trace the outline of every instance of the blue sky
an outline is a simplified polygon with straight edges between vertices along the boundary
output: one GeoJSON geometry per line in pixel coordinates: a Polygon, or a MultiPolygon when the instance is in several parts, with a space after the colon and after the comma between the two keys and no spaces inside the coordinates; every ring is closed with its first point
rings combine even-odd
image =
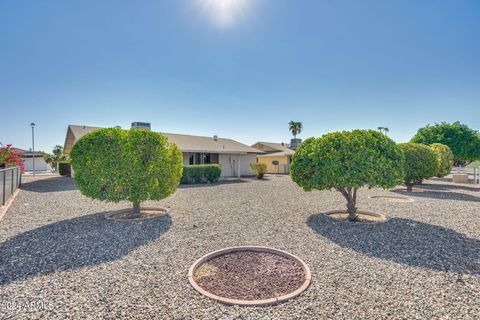
{"type": "Polygon", "coordinates": [[[428,123],[459,120],[480,130],[480,1],[402,0],[392,1],[376,0],[180,0],[124,1],[117,0],[35,1],[0,0],[0,142],[24,148],[31,147],[30,122],[37,122],[36,133],[37,149],[50,151],[55,144],[63,144],[68,123],[128,127],[131,121],[148,121],[156,131],[228,137],[250,144],[259,140],[286,141],[290,139],[287,123],[291,120],[302,121],[305,128],[300,137],[318,136],[331,131],[358,128],[390,127],[390,137],[399,142],[407,141],[418,128],[428,123]]]}

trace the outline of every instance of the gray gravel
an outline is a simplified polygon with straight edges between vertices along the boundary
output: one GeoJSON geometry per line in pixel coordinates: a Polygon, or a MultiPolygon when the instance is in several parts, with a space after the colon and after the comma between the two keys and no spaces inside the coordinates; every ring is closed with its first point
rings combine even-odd
{"type": "Polygon", "coordinates": [[[180,188],[173,197],[151,205],[169,207],[169,215],[157,219],[134,222],[110,221],[102,218],[105,211],[126,207],[128,203],[108,204],[90,200],[82,196],[69,178],[50,178],[26,183],[4,219],[0,223],[0,318],[35,319],[130,319],[362,319],[479,319],[480,313],[480,190],[473,185],[455,185],[440,181],[430,181],[419,188],[425,191],[412,194],[415,202],[403,203],[380,199],[368,199],[369,195],[395,195],[399,193],[380,190],[360,190],[358,208],[386,214],[389,219],[386,223],[368,224],[354,224],[325,218],[318,213],[344,207],[343,197],[335,192],[304,192],[293,184],[288,176],[269,175],[266,182],[249,179],[236,183],[180,188]],[[253,308],[223,306],[200,295],[190,287],[187,278],[188,267],[200,256],[223,247],[237,245],[263,245],[285,250],[300,257],[310,266],[313,278],[311,285],[303,295],[289,302],[277,306],[253,308]]]}

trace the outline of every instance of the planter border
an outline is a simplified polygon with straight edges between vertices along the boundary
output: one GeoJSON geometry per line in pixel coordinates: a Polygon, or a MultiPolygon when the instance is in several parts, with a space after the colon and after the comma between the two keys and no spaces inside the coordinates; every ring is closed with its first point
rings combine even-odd
{"type": "MultiPolygon", "coordinates": [[[[382,220],[372,221],[359,221],[362,223],[383,223],[387,221],[387,219],[385,215],[377,213],[366,211],[361,211],[359,210],[355,213],[379,218],[382,220]]],[[[343,213],[345,214],[349,213],[345,210],[331,210],[333,211],[329,211],[322,213],[326,216],[331,219],[333,219],[337,221],[349,221],[346,219],[338,219],[331,217],[330,216],[330,215],[335,214],[339,214],[343,213]]]]}
{"type": "Polygon", "coordinates": [[[268,247],[258,246],[239,246],[235,247],[229,247],[212,252],[205,255],[198,259],[190,268],[188,272],[188,279],[190,283],[195,290],[211,299],[227,305],[250,306],[262,306],[271,305],[287,301],[298,296],[306,290],[310,284],[312,276],[309,267],[298,257],[285,251],[280,250],[268,247]],[[239,252],[242,251],[249,251],[269,253],[292,259],[301,265],[305,275],[305,282],[298,288],[294,291],[285,295],[277,297],[259,300],[250,300],[232,299],[215,295],[205,290],[196,283],[194,276],[195,271],[205,262],[213,258],[233,252],[239,252]]]}
{"type": "Polygon", "coordinates": [[[416,201],[413,198],[409,197],[398,196],[382,195],[377,195],[375,196],[370,196],[367,198],[374,199],[382,199],[401,200],[396,202],[402,202],[407,203],[416,201]]]}
{"type": "MultiPolygon", "coordinates": [[[[123,221],[127,222],[132,221],[138,221],[157,218],[162,215],[161,214],[149,217],[136,218],[130,219],[122,219],[111,217],[114,215],[119,213],[128,212],[132,209],[130,208],[126,209],[122,209],[108,212],[104,215],[107,220],[116,221],[123,221]]],[[[155,211],[161,212],[162,214],[166,214],[170,212],[165,208],[159,207],[141,207],[140,210],[144,210],[155,211]]]]}

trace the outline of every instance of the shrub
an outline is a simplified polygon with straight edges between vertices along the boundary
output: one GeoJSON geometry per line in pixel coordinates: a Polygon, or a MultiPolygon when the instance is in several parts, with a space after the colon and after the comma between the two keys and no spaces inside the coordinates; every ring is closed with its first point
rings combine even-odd
{"type": "Polygon", "coordinates": [[[438,143],[430,145],[430,146],[437,156],[437,165],[435,177],[436,176],[440,178],[447,175],[451,172],[453,163],[453,154],[451,150],[448,146],[438,143]]]}
{"type": "Polygon", "coordinates": [[[266,163],[255,163],[253,162],[249,164],[251,168],[253,173],[255,174],[258,179],[263,179],[264,175],[267,171],[267,167],[266,163]]]}
{"type": "Polygon", "coordinates": [[[82,137],[74,146],[71,152],[72,164],[75,174],[75,181],[81,192],[86,196],[103,201],[118,202],[124,200],[132,202],[133,206],[133,215],[140,215],[140,205],[143,200],[159,200],[167,197],[175,192],[182,174],[182,154],[176,145],[170,142],[161,134],[141,129],[122,130],[117,128],[109,128],[94,131],[82,137]]]}
{"type": "Polygon", "coordinates": [[[22,166],[22,162],[21,155],[18,151],[13,148],[11,144],[7,144],[6,147],[0,148],[0,164],[4,167],[9,168],[7,167],[22,166]]]}
{"type": "Polygon", "coordinates": [[[69,162],[65,162],[65,161],[63,162],[59,162],[58,165],[59,174],[62,176],[71,176],[71,163],[69,162]]]}
{"type": "Polygon", "coordinates": [[[404,181],[408,191],[412,191],[413,185],[420,183],[424,179],[432,178],[437,172],[438,164],[437,155],[429,146],[413,143],[404,143],[399,145],[400,149],[403,151],[405,159],[404,176],[404,181]]]}
{"type": "Polygon", "coordinates": [[[426,127],[419,129],[415,136],[411,140],[412,143],[419,143],[427,145],[430,145],[434,143],[440,143],[448,146],[453,153],[455,166],[463,166],[468,164],[475,160],[480,159],[480,137],[478,132],[459,122],[449,123],[443,123],[432,125],[427,125],[426,127]]]}
{"type": "Polygon", "coordinates": [[[334,189],[340,192],[345,198],[347,202],[347,210],[349,214],[349,220],[353,221],[357,220],[356,209],[357,189],[366,186],[370,188],[374,187],[389,188],[402,183],[404,161],[402,152],[390,138],[374,130],[355,130],[350,132],[345,131],[330,133],[318,138],[310,138],[303,142],[292,157],[291,174],[293,181],[306,191],[317,190],[329,190],[334,189]]]}
{"type": "Polygon", "coordinates": [[[183,173],[181,181],[182,184],[192,184],[205,183],[209,182],[210,183],[217,182],[221,175],[221,166],[218,164],[210,164],[206,165],[188,165],[183,167],[183,173]]]}

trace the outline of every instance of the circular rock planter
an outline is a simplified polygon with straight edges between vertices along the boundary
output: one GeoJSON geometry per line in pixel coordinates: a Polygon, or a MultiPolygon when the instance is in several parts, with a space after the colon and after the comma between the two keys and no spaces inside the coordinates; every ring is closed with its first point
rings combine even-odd
{"type": "Polygon", "coordinates": [[[207,254],[196,261],[189,269],[188,278],[191,285],[200,293],[214,300],[228,305],[253,306],[271,305],[289,300],[296,297],[306,290],[311,280],[311,273],[307,265],[299,258],[286,252],[272,248],[255,246],[243,246],[226,248],[207,254]]]}
{"type": "Polygon", "coordinates": [[[129,216],[133,208],[123,209],[106,213],[105,216],[106,219],[120,221],[134,221],[154,218],[168,213],[168,210],[164,208],[142,207],[139,215],[135,215],[129,216]]]}
{"type": "Polygon", "coordinates": [[[385,199],[394,202],[414,202],[414,199],[408,197],[394,196],[371,196],[368,198],[375,199],[385,199]]]}
{"type": "MultiPolygon", "coordinates": [[[[357,211],[356,213],[360,222],[384,222],[386,221],[386,217],[384,215],[376,213],[364,211],[357,211]]],[[[348,218],[348,212],[344,210],[336,210],[332,211],[326,212],[324,214],[329,217],[333,219],[340,220],[347,220],[348,218]]]]}

